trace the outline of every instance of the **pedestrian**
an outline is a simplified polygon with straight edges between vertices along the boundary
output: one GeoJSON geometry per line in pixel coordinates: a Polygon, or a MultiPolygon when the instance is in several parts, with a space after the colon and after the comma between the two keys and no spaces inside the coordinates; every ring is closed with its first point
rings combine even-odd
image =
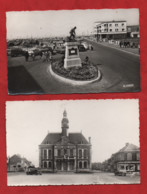
{"type": "Polygon", "coordinates": [[[24,52],[26,62],[28,62],[29,54],[27,50],[25,53],[24,52]]]}
{"type": "Polygon", "coordinates": [[[49,51],[47,51],[46,54],[46,62],[50,61],[49,60],[49,56],[50,57],[49,51]]]}
{"type": "Polygon", "coordinates": [[[122,41],[120,41],[119,43],[120,49],[122,45],[122,41]]]}
{"type": "Polygon", "coordinates": [[[84,62],[86,65],[90,65],[89,57],[87,56],[86,55],[84,62]]]}
{"type": "Polygon", "coordinates": [[[42,52],[42,60],[44,63],[46,59],[46,55],[45,52],[42,52]]]}

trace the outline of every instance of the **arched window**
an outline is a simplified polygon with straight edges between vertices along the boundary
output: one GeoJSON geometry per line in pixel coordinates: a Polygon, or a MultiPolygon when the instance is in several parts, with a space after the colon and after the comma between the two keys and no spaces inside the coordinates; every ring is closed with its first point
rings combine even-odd
{"type": "Polygon", "coordinates": [[[87,168],[87,162],[85,160],[84,164],[84,168],[87,168]]]}
{"type": "Polygon", "coordinates": [[[132,160],[132,153],[127,153],[127,160],[132,160]]]}
{"type": "Polygon", "coordinates": [[[44,161],[44,168],[47,168],[47,163],[48,162],[44,161]]]}
{"type": "Polygon", "coordinates": [[[79,158],[82,158],[82,150],[80,148],[79,153],[79,158]]]}
{"type": "Polygon", "coordinates": [[[52,166],[52,164],[49,160],[48,167],[49,168],[53,167],[52,166]]]}
{"type": "Polygon", "coordinates": [[[87,158],[87,151],[88,150],[84,149],[84,158],[87,158]]]}
{"type": "Polygon", "coordinates": [[[80,170],[82,167],[82,162],[80,160],[79,165],[80,170]]]}
{"type": "Polygon", "coordinates": [[[51,150],[48,150],[48,157],[51,158],[52,154],[51,150]]]}

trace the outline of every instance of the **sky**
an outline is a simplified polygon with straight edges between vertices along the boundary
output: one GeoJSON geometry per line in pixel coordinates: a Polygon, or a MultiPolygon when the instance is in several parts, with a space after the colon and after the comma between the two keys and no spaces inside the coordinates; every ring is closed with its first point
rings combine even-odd
{"type": "Polygon", "coordinates": [[[7,12],[6,16],[7,18],[7,39],[23,38],[38,37],[61,36],[69,36],[69,30],[75,26],[77,27],[77,35],[85,35],[89,34],[93,31],[94,23],[94,22],[101,21],[123,20],[127,20],[127,25],[138,25],[139,23],[139,10],[137,9],[100,9],[98,10],[94,9],[88,10],[69,10],[47,11],[23,11],[11,12],[7,12]]]}
{"type": "Polygon", "coordinates": [[[139,107],[138,100],[133,99],[131,100],[74,100],[34,101],[11,101],[6,103],[6,120],[7,142],[7,156],[11,156],[15,154],[19,154],[23,157],[25,157],[38,167],[39,159],[39,149],[38,147],[49,132],[61,132],[61,121],[63,117],[63,111],[66,109],[69,122],[69,133],[78,132],[82,133],[86,138],[91,137],[92,149],[92,162],[102,162],[110,157],[114,153],[120,150],[127,143],[131,143],[135,145],[139,146],[139,107]]]}

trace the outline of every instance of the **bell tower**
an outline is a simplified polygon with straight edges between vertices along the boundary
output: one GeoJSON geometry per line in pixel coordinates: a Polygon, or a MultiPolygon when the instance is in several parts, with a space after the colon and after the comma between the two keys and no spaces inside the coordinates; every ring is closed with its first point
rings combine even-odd
{"type": "Polygon", "coordinates": [[[69,121],[67,117],[67,113],[65,109],[63,113],[63,118],[61,122],[62,134],[62,136],[66,136],[67,138],[68,134],[69,122],[69,121]]]}

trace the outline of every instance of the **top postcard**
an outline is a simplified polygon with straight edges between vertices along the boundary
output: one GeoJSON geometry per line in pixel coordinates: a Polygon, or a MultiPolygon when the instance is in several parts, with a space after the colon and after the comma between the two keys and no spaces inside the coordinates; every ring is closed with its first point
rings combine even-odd
{"type": "Polygon", "coordinates": [[[7,39],[8,83],[8,93],[12,95],[19,94],[60,94],[83,93],[97,93],[120,92],[140,92],[140,43],[139,20],[139,9],[102,9],[94,10],[68,10],[46,11],[27,11],[7,12],[7,39]]]}

